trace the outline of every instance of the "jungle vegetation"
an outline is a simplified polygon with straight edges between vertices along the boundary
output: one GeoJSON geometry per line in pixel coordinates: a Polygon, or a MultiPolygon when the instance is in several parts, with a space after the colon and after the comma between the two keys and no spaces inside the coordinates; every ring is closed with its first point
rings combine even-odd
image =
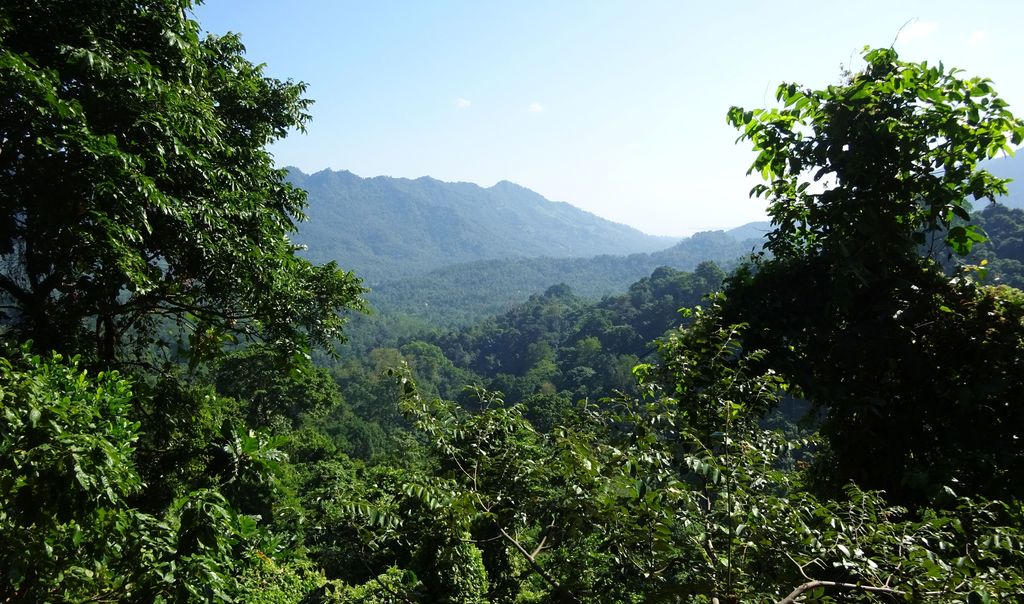
{"type": "Polygon", "coordinates": [[[303,84],[268,77],[247,59],[238,36],[200,36],[186,0],[75,2],[47,0],[0,6],[0,341],[0,600],[5,602],[502,603],[587,602],[1004,602],[1024,599],[1024,309],[1020,280],[1022,213],[992,206],[972,215],[971,208],[1006,193],[1006,184],[978,165],[1022,143],[1024,128],[987,80],[941,66],[901,61],[893,49],[865,49],[863,69],[821,89],[784,83],[772,109],[731,108],[726,117],[756,154],[751,170],[765,179],[752,193],[766,202],[773,223],[764,248],[728,274],[711,262],[686,272],[660,267],[619,294],[592,301],[556,284],[503,314],[457,330],[396,316],[339,348],[346,317],[365,308],[361,281],[335,264],[313,265],[291,241],[305,197],[273,163],[266,145],[309,120],[303,84]]]}

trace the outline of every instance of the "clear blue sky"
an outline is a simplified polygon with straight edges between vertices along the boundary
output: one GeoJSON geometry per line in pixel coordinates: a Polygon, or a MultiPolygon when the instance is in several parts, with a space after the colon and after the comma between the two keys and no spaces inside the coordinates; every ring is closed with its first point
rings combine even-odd
{"type": "Polygon", "coordinates": [[[272,148],[278,162],[310,172],[328,168],[369,176],[432,177],[489,186],[500,180],[510,180],[545,195],[654,234],[681,235],[711,228],[731,227],[763,217],[762,205],[746,196],[754,182],[743,177],[752,155],[724,122],[730,104],[754,108],[772,104],[775,87],[785,80],[818,87],[837,82],[841,65],[856,65],[863,45],[895,46],[904,59],[940,61],[993,79],[1001,95],[1024,115],[1020,28],[1024,20],[1024,1],[871,0],[798,2],[778,0],[733,2],[562,0],[469,1],[212,0],[196,9],[196,18],[209,33],[241,32],[250,60],[267,64],[268,75],[308,82],[314,118],[306,134],[295,134],[272,148]]]}

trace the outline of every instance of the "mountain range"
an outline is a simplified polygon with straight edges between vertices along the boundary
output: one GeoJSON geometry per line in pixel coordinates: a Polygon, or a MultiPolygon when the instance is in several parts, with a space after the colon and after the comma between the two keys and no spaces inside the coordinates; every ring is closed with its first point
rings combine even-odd
{"type": "Polygon", "coordinates": [[[307,222],[302,223],[295,242],[306,246],[305,254],[317,263],[333,260],[360,276],[371,289],[368,298],[373,308],[388,315],[399,314],[415,316],[439,326],[465,325],[502,311],[555,284],[567,284],[580,296],[591,299],[618,293],[661,266],[691,271],[705,259],[727,266],[758,248],[768,223],[753,223],[728,232],[705,232],[683,239],[650,236],[627,226],[608,221],[563,202],[553,202],[528,189],[504,180],[487,189],[471,183],[446,183],[427,177],[412,179],[384,177],[362,178],[346,171],[323,170],[309,176],[294,168],[288,170],[290,181],[308,192],[307,222]]]}
{"type": "Polygon", "coordinates": [[[350,172],[325,170],[309,175],[290,167],[289,181],[308,191],[307,222],[301,224],[295,241],[308,247],[307,256],[318,263],[336,259],[343,268],[353,270],[370,285],[416,275],[445,266],[477,261],[521,257],[588,257],[605,254],[624,255],[657,251],[669,247],[679,239],[648,235],[628,226],[608,221],[563,202],[553,202],[528,189],[504,180],[487,189],[471,183],[447,183],[428,177],[413,179],[384,177],[362,178],[350,172]]]}

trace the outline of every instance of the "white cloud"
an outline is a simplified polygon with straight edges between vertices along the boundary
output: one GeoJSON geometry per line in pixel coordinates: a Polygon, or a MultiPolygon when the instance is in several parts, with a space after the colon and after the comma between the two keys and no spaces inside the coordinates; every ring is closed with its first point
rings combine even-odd
{"type": "Polygon", "coordinates": [[[528,110],[533,113],[539,113],[544,111],[544,107],[541,103],[537,102],[533,102],[528,106],[528,110]]]}
{"type": "Polygon", "coordinates": [[[904,26],[899,33],[897,39],[901,42],[910,42],[927,36],[935,32],[938,28],[938,23],[933,21],[915,21],[904,26]]]}
{"type": "Polygon", "coordinates": [[[984,42],[987,38],[987,32],[979,30],[976,30],[971,33],[968,39],[968,44],[972,46],[976,46],[984,42]]]}
{"type": "Polygon", "coordinates": [[[463,109],[470,107],[473,103],[471,101],[463,98],[460,98],[455,101],[456,108],[463,109]]]}

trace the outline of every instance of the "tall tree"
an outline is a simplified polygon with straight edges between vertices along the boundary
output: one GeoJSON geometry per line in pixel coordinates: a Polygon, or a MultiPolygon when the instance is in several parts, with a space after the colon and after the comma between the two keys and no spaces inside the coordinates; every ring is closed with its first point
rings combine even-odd
{"type": "Polygon", "coordinates": [[[283,171],[275,169],[266,145],[307,122],[309,101],[302,96],[305,84],[268,78],[244,57],[244,47],[236,35],[200,37],[199,25],[188,17],[193,0],[114,0],[84,3],[60,0],[2,4],[0,12],[0,285],[7,338],[34,340],[36,347],[89,353],[111,362],[127,342],[144,342],[160,317],[176,320],[193,336],[193,346],[216,340],[217,333],[244,332],[295,345],[323,344],[340,334],[340,310],[358,305],[359,281],[333,264],[317,267],[296,256],[288,237],[304,205],[304,193],[285,182],[283,171]]]}
{"type": "Polygon", "coordinates": [[[732,279],[724,314],[726,322],[749,321],[748,345],[769,351],[768,362],[788,375],[805,395],[827,411],[825,427],[833,454],[818,457],[824,481],[837,487],[852,479],[864,487],[885,489],[902,502],[918,502],[948,490],[973,490],[991,495],[1024,494],[1012,475],[1024,469],[1019,442],[1024,424],[1024,407],[1020,403],[1024,306],[1019,292],[978,286],[966,278],[950,279],[933,259],[950,252],[964,253],[985,237],[968,215],[970,199],[994,198],[1006,192],[1005,182],[978,167],[981,160],[1011,151],[1024,137],[1024,122],[1016,119],[985,78],[962,78],[954,68],[901,61],[891,48],[865,52],[866,67],[840,84],[816,91],[791,84],[780,85],[777,96],[784,108],[748,111],[733,107],[728,118],[753,145],[757,154],[752,168],[768,181],[752,191],[767,201],[774,228],[766,246],[774,256],[761,259],[732,279]]]}

